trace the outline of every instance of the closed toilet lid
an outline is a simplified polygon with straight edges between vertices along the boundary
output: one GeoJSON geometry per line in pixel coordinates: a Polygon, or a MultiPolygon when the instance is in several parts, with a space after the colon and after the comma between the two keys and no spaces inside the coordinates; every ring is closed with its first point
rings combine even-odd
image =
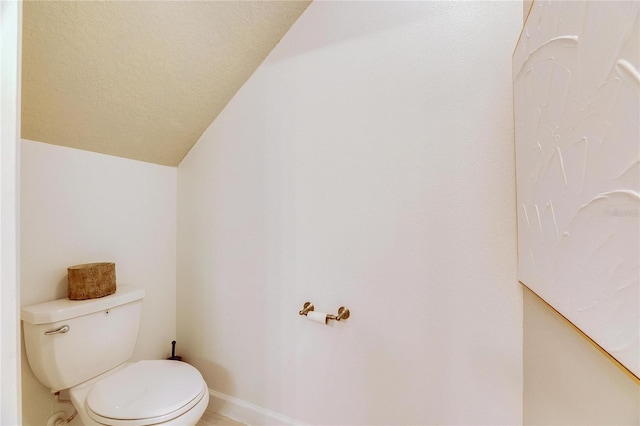
{"type": "Polygon", "coordinates": [[[204,381],[199,371],[190,365],[179,361],[157,360],[145,360],[131,364],[93,385],[87,397],[86,403],[90,411],[102,417],[119,420],[130,420],[160,417],[180,409],[200,395],[203,389],[204,381]]]}

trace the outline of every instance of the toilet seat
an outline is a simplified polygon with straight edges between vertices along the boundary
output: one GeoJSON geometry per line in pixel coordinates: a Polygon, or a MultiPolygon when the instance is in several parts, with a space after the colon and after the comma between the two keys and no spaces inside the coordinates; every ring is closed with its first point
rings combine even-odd
{"type": "Polygon", "coordinates": [[[184,414],[197,404],[208,390],[200,373],[192,366],[182,362],[162,360],[146,360],[130,364],[105,378],[94,383],[87,395],[85,406],[88,414],[94,421],[107,425],[142,426],[166,422],[184,414]]]}

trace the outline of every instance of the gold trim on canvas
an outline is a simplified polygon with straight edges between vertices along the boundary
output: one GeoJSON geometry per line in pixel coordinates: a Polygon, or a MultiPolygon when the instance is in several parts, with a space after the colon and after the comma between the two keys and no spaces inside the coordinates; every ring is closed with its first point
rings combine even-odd
{"type": "Polygon", "coordinates": [[[520,42],[522,35],[527,24],[528,20],[536,2],[536,0],[532,0],[532,1],[526,16],[523,21],[522,28],[515,45],[512,54],[512,58],[520,42]]]}
{"type": "Polygon", "coordinates": [[[549,308],[561,319],[585,339],[594,347],[616,365],[621,370],[633,380],[636,384],[640,385],[640,377],[637,376],[614,357],[586,334],[541,297],[525,284],[521,281],[519,281],[523,288],[528,291],[549,308]]]}

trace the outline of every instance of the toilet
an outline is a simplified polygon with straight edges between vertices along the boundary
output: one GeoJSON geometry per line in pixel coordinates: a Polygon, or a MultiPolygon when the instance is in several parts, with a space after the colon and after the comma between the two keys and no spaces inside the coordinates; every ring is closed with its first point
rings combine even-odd
{"type": "Polygon", "coordinates": [[[145,360],[131,362],[139,328],[145,291],[140,287],[120,284],[115,293],[101,298],[78,301],[62,299],[21,308],[26,351],[30,367],[39,381],[53,392],[68,390],[71,401],[85,425],[139,426],[152,425],[195,425],[206,409],[209,401],[208,387],[198,370],[185,362],[171,360],[145,360]]]}

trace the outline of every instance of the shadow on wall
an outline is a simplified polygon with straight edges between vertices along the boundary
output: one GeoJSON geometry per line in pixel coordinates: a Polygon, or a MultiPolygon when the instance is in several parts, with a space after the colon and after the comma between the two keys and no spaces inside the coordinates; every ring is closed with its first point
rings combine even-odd
{"type": "MultiPolygon", "coordinates": [[[[378,33],[398,27],[403,27],[409,22],[417,22],[425,19],[424,8],[420,6],[419,1],[415,4],[405,3],[402,8],[391,9],[385,6],[383,2],[371,2],[367,4],[368,9],[380,8],[384,13],[372,13],[368,14],[366,23],[357,25],[351,25],[352,13],[337,13],[346,8],[362,9],[358,2],[344,2],[340,9],[333,7],[323,7],[321,18],[314,22],[318,29],[301,32],[305,36],[294,40],[290,38],[283,39],[280,43],[292,44],[286,48],[274,49],[270,55],[270,61],[276,62],[290,58],[312,50],[320,49],[326,46],[338,44],[346,41],[363,37],[369,34],[378,33]],[[414,7],[416,13],[406,14],[406,8],[414,7]],[[333,31],[332,28],[339,28],[339,31],[333,31]]],[[[451,5],[445,5],[439,9],[439,13],[446,14],[451,5]]],[[[320,10],[320,8],[316,4],[316,10],[320,10]]]]}
{"type": "MultiPolygon", "coordinates": [[[[193,358],[189,357],[187,358],[183,358],[184,361],[195,366],[203,375],[205,381],[209,389],[213,389],[226,395],[234,395],[236,390],[235,386],[228,371],[225,368],[218,364],[207,360],[203,358],[195,357],[193,358]]],[[[209,409],[217,412],[224,407],[225,402],[223,402],[216,398],[211,398],[209,404],[209,409]]]]}
{"type": "Polygon", "coordinates": [[[68,295],[68,278],[66,274],[58,281],[58,282],[55,287],[56,289],[56,299],[62,298],[66,298],[68,295]]]}

